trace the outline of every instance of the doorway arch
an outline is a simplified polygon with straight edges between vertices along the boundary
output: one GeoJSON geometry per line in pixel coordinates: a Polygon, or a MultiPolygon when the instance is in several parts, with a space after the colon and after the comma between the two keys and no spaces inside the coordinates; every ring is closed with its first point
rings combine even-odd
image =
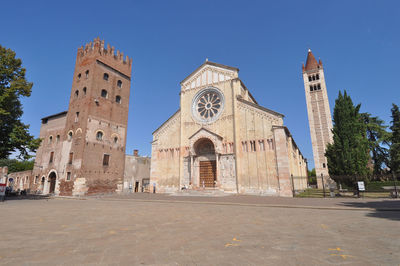
{"type": "Polygon", "coordinates": [[[199,186],[205,188],[215,188],[217,179],[216,156],[214,143],[210,139],[206,138],[200,138],[194,145],[194,149],[198,160],[199,170],[199,186]]]}
{"type": "Polygon", "coordinates": [[[53,171],[49,174],[48,179],[50,183],[49,190],[49,194],[51,194],[55,193],[56,182],[57,176],[55,172],[53,171]]]}

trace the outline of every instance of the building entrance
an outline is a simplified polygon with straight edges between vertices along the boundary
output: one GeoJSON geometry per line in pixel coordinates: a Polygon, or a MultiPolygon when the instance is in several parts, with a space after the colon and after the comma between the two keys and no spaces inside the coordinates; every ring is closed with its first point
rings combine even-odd
{"type": "Polygon", "coordinates": [[[56,178],[56,174],[53,172],[51,172],[49,176],[50,185],[49,189],[49,193],[53,193],[55,192],[56,178]]]}
{"type": "Polygon", "coordinates": [[[214,160],[212,161],[200,161],[200,186],[206,188],[215,187],[216,175],[216,161],[214,160]]]}
{"type": "Polygon", "coordinates": [[[216,160],[215,151],[214,145],[212,141],[206,138],[202,138],[196,142],[194,147],[197,156],[198,164],[198,173],[199,181],[198,186],[205,188],[211,188],[215,187],[217,178],[216,160]]]}

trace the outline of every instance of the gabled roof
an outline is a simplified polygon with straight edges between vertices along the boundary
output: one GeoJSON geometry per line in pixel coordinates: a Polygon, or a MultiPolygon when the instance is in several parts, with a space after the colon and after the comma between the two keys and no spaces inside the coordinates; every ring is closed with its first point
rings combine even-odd
{"type": "Polygon", "coordinates": [[[200,132],[201,131],[203,130],[215,136],[220,139],[222,139],[224,138],[219,135],[203,127],[201,128],[188,138],[190,139],[200,132]]]}
{"type": "Polygon", "coordinates": [[[239,72],[239,69],[234,67],[229,66],[217,63],[206,60],[204,63],[197,68],[183,80],[179,83],[181,84],[188,80],[189,78],[204,66],[207,65],[223,68],[230,70],[231,70],[239,72]]]}

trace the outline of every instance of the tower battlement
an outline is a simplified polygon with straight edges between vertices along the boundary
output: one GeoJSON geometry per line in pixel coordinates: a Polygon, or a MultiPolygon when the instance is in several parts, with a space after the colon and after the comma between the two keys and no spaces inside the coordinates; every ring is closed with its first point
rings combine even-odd
{"type": "Polygon", "coordinates": [[[110,46],[108,43],[106,49],[103,41],[98,37],[93,40],[93,42],[87,43],[85,45],[78,48],[77,57],[77,63],[80,62],[86,61],[87,58],[92,58],[96,57],[97,58],[99,57],[110,63],[116,64],[123,69],[125,73],[129,73],[129,77],[131,72],[132,66],[132,59],[127,56],[124,57],[124,53],[119,51],[120,50],[115,50],[114,46],[110,46]]]}

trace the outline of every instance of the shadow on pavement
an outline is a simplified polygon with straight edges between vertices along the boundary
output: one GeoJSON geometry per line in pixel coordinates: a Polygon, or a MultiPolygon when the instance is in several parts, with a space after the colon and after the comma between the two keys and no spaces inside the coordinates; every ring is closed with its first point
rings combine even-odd
{"type": "Polygon", "coordinates": [[[39,195],[29,194],[27,195],[9,195],[5,196],[5,201],[16,200],[45,200],[50,199],[50,195],[39,195]]]}
{"type": "Polygon", "coordinates": [[[367,214],[368,217],[372,217],[388,219],[398,221],[400,221],[400,200],[386,200],[382,201],[359,202],[342,202],[338,204],[343,206],[357,208],[364,208],[375,209],[375,211],[367,214]]]}

